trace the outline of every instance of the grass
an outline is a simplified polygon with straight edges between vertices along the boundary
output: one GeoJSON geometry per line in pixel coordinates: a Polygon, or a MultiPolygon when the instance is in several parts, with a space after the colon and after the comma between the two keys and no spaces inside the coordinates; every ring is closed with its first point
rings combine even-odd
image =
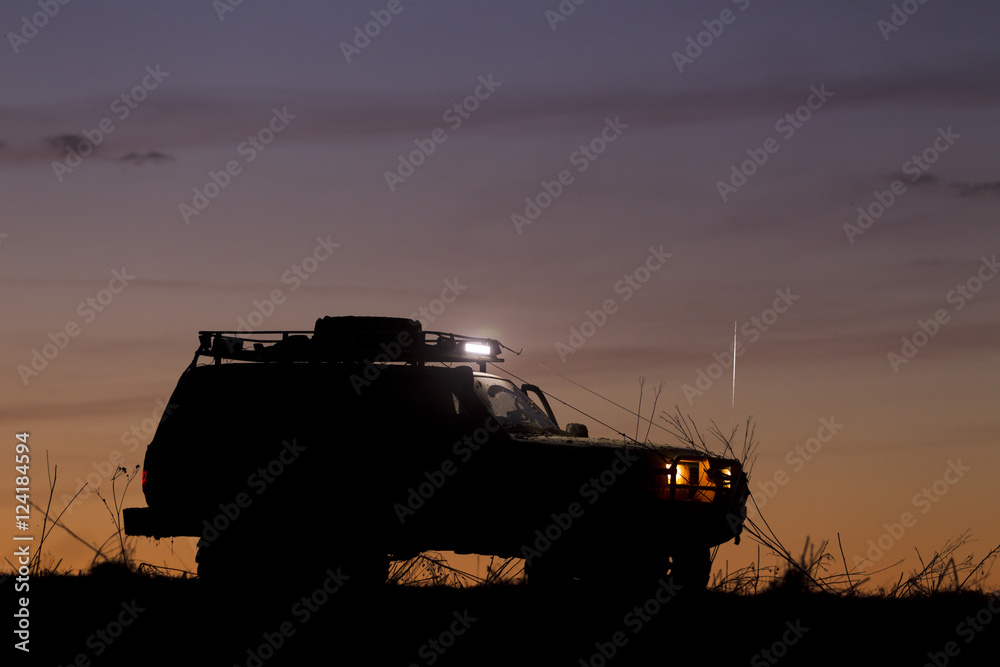
{"type": "Polygon", "coordinates": [[[445,586],[459,588],[466,588],[478,586],[490,586],[514,584],[521,580],[523,573],[523,564],[519,558],[501,558],[490,555],[486,575],[482,577],[452,567],[444,556],[438,552],[424,552],[413,558],[403,561],[394,561],[390,569],[388,581],[389,585],[410,586],[445,586]]]}
{"type": "MultiPolygon", "coordinates": [[[[428,664],[427,642],[440,641],[462,610],[479,619],[466,636],[446,638],[450,647],[444,661],[456,664],[608,664],[593,656],[617,646],[613,665],[662,663],[665,657],[678,662],[775,664],[760,651],[774,650],[792,622],[811,628],[799,644],[781,647],[787,654],[780,664],[923,664],[953,642],[966,664],[980,656],[995,662],[1000,614],[991,628],[969,637],[955,634],[963,619],[982,618],[999,592],[988,584],[1000,544],[979,559],[965,554],[973,539],[967,530],[928,556],[916,551],[917,566],[890,585],[874,586],[871,579],[900,563],[867,573],[848,566],[838,533],[836,546],[807,538],[800,552],[790,551],[762,516],[748,521],[743,534],[756,543],[756,562],[733,571],[718,562],[707,592],[665,604],[640,625],[634,611],[654,609],[641,593],[573,587],[555,592],[524,586],[522,560],[490,558],[484,577],[458,570],[439,553],[428,552],[390,565],[388,585],[363,600],[334,593],[326,604],[311,590],[277,590],[259,585],[259,580],[281,580],[284,571],[295,568],[295,551],[283,552],[272,567],[247,580],[244,587],[221,599],[191,572],[136,561],[134,539],[123,534],[122,501],[138,470],[116,469],[108,498],[97,489],[114,529],[100,545],[87,541],[63,522],[64,513],[84,488],[61,511],[52,507],[59,470],[53,466],[45,509],[33,505],[42,516],[42,531],[30,563],[32,625],[38,653],[64,665],[102,650],[101,664],[135,664],[137,654],[148,664],[183,664],[195,656],[201,664],[250,664],[250,651],[260,655],[261,641],[289,622],[294,632],[267,666],[311,663],[317,653],[328,655],[332,647],[353,646],[380,664],[428,664]],[[87,575],[72,577],[60,559],[43,564],[43,546],[57,526],[94,552],[87,575]],[[113,626],[129,601],[145,611],[113,644],[93,643],[96,630],[122,630],[113,626]],[[305,623],[297,605],[309,595],[323,621],[305,623]],[[763,559],[778,558],[775,565],[763,566],[763,559]]],[[[738,427],[726,433],[713,422],[705,433],[750,474],[757,446],[752,419],[746,420],[740,444],[738,427]]],[[[678,410],[660,415],[669,433],[683,445],[711,454],[707,441],[692,419],[678,410]]],[[[648,421],[643,443],[647,444],[653,421],[648,421]]],[[[659,392],[654,391],[654,415],[659,392]]]]}
{"type": "Polygon", "coordinates": [[[888,599],[925,598],[937,595],[970,593],[990,596],[998,593],[987,584],[993,567],[1000,554],[1000,545],[992,549],[982,558],[977,561],[972,554],[961,556],[957,553],[972,541],[968,530],[948,541],[926,561],[917,550],[918,567],[900,575],[898,581],[889,586],[865,587],[872,575],[885,571],[888,567],[872,572],[851,571],[840,548],[840,559],[828,549],[828,542],[816,544],[807,538],[801,554],[794,558],[784,548],[772,552],[782,559],[782,566],[760,567],[760,549],[757,562],[733,572],[717,571],[709,587],[712,591],[748,595],[779,591],[805,594],[822,593],[845,597],[871,597],[888,599]]]}
{"type": "MultiPolygon", "coordinates": [[[[827,540],[816,544],[807,537],[801,553],[796,557],[775,534],[758,508],[760,524],[748,518],[743,532],[757,543],[757,561],[731,572],[726,565],[716,568],[708,588],[713,593],[749,596],[777,592],[809,594],[820,593],[842,597],[862,596],[895,599],[962,593],[996,595],[986,586],[1000,552],[999,544],[978,561],[971,554],[959,555],[973,540],[968,530],[948,542],[926,559],[916,550],[919,567],[901,575],[893,585],[870,587],[871,578],[900,564],[902,560],[872,572],[857,571],[848,565],[837,534],[839,561],[827,540]],[[778,558],[778,565],[762,566],[762,550],[778,558]]],[[[31,503],[43,516],[42,532],[28,568],[32,577],[61,574],[62,558],[46,566],[42,561],[44,543],[57,526],[93,551],[90,571],[116,571],[159,576],[194,577],[191,571],[135,561],[135,538],[124,534],[121,512],[124,496],[139,472],[139,465],[130,471],[121,466],[112,474],[110,501],[97,489],[95,493],[105,505],[114,529],[100,545],[92,544],[63,523],[62,516],[87,485],[82,486],[54,519],[52,506],[58,475],[58,466],[53,466],[49,475],[49,492],[45,510],[31,503]]],[[[471,588],[523,583],[523,562],[518,558],[491,557],[484,577],[454,568],[439,552],[425,552],[411,559],[391,562],[387,584],[399,586],[471,588]]],[[[740,429],[734,427],[728,435],[713,422],[707,432],[722,445],[723,454],[740,460],[749,476],[757,445],[752,419],[747,419],[739,454],[732,445],[740,429]]],[[[709,454],[713,453],[693,420],[675,407],[675,413],[662,413],[667,431],[683,445],[709,454]]],[[[18,569],[6,558],[13,572],[18,569]]]]}
{"type": "MultiPolygon", "coordinates": [[[[52,504],[58,479],[58,465],[51,466],[46,455],[48,482],[48,498],[44,509],[32,501],[31,505],[42,515],[42,529],[28,565],[31,578],[49,575],[65,574],[69,571],[59,572],[63,559],[43,564],[44,545],[54,530],[58,527],[93,552],[90,568],[101,567],[123,568],[130,572],[146,564],[135,564],[135,540],[124,534],[121,512],[125,493],[140,470],[138,464],[131,472],[123,467],[117,468],[110,479],[112,486],[111,497],[114,511],[98,489],[96,493],[104,504],[111,518],[114,529],[101,545],[95,545],[76,533],[62,522],[63,516],[86,487],[86,483],[78,490],[63,509],[53,516],[52,504]],[[119,495],[116,487],[122,476],[126,479],[119,495]]],[[[6,560],[12,571],[17,571],[17,567],[7,557],[6,560]]]]}
{"type": "MultiPolygon", "coordinates": [[[[101,494],[100,489],[96,489],[96,494],[102,501],[110,516],[115,529],[109,541],[117,541],[118,551],[111,554],[109,560],[120,564],[128,570],[133,570],[136,566],[134,560],[135,544],[124,533],[122,514],[124,497],[133,480],[139,475],[140,465],[137,464],[131,473],[124,467],[119,466],[111,476],[112,490],[111,496],[114,507],[113,512],[107,500],[101,494]],[[121,477],[125,478],[124,487],[119,495],[116,489],[116,483],[121,477]]],[[[106,540],[105,545],[109,544],[106,540]]]]}
{"type": "MultiPolygon", "coordinates": [[[[111,627],[127,604],[137,605],[143,613],[100,658],[100,665],[132,665],[140,654],[145,664],[178,665],[195,658],[198,664],[249,665],[247,650],[256,650],[284,624],[291,624],[283,646],[263,666],[310,664],[321,654],[337,663],[345,651],[375,664],[428,664],[429,641],[450,648],[440,664],[496,665],[526,664],[579,665],[617,637],[621,650],[607,666],[662,664],[665,646],[673,662],[705,661],[708,650],[711,664],[776,664],[755,659],[782,639],[790,623],[808,628],[801,642],[789,648],[780,665],[873,664],[925,664],[928,653],[941,653],[949,641],[962,640],[955,626],[987,608],[989,597],[975,586],[977,561],[963,571],[962,560],[939,550],[893,588],[865,593],[850,584],[834,556],[810,541],[792,564],[777,572],[752,567],[717,577],[706,593],[650,607],[653,591],[628,592],[571,587],[562,591],[539,590],[518,583],[515,564],[497,560],[482,579],[454,570],[436,554],[426,554],[395,565],[393,583],[360,599],[345,592],[317,598],[312,584],[286,589],[259,588],[258,579],[282,580],[282,564],[247,579],[244,586],[221,595],[195,577],[166,576],[155,570],[123,567],[120,560],[101,561],[84,576],[49,574],[32,580],[32,622],[39,653],[53,664],[70,664],[81,653],[94,660],[94,633],[111,627]],[[457,637],[446,635],[458,614],[477,619],[467,634],[457,637]],[[311,594],[315,610],[306,624],[300,601],[311,594]],[[641,624],[635,610],[647,612],[641,624]]],[[[983,633],[970,644],[961,643],[964,664],[993,664],[997,633],[983,633]]]]}
{"type": "MultiPolygon", "coordinates": [[[[147,664],[181,665],[196,656],[201,664],[250,664],[248,651],[255,651],[285,623],[293,631],[266,666],[307,664],[332,646],[352,646],[378,664],[428,664],[429,646],[450,645],[441,664],[581,664],[618,636],[614,665],[662,663],[665,644],[675,662],[704,661],[706,646],[711,646],[712,663],[761,664],[761,650],[773,650],[792,622],[810,628],[798,644],[780,648],[788,653],[780,664],[920,664],[956,639],[955,628],[966,619],[982,614],[997,592],[987,590],[987,580],[1000,551],[1000,545],[979,560],[958,554],[972,542],[967,531],[927,557],[917,552],[918,567],[889,587],[871,587],[869,573],[850,570],[838,545],[839,559],[827,543],[808,540],[795,556],[771,533],[757,537],[757,562],[734,572],[720,566],[706,593],[651,608],[648,593],[577,587],[554,592],[524,587],[520,559],[491,558],[483,577],[459,571],[435,552],[392,564],[388,585],[362,599],[335,594],[323,603],[314,590],[261,588],[257,579],[281,580],[283,570],[295,567],[294,556],[247,580],[245,586],[221,598],[190,572],[138,563],[120,522],[121,498],[133,478],[121,468],[112,479],[110,499],[102,497],[115,530],[101,545],[92,545],[61,522],[63,511],[50,518],[57,471],[50,478],[50,499],[43,513],[43,537],[58,526],[94,549],[88,575],[72,577],[59,566],[42,567],[38,550],[32,563],[31,608],[36,655],[66,665],[82,656],[94,659],[99,646],[101,665],[135,664],[136,655],[143,655],[147,664]],[[465,636],[446,637],[459,613],[478,619],[465,636]],[[114,625],[129,605],[143,610],[134,625],[121,629],[114,625]],[[305,622],[300,601],[310,595],[320,622],[305,622]],[[106,630],[109,637],[123,631],[113,644],[94,640],[95,632],[106,630]],[[780,565],[761,566],[761,555],[777,554],[780,565]],[[639,625],[635,610],[657,611],[639,625]]],[[[965,660],[995,659],[996,643],[985,630],[959,646],[965,660]]]]}

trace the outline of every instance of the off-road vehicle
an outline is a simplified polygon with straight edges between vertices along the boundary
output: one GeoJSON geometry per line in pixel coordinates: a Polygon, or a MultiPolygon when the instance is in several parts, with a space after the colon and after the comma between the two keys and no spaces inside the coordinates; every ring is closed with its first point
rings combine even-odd
{"type": "Polygon", "coordinates": [[[414,319],[380,317],[324,317],[309,331],[257,332],[202,331],[194,358],[181,377],[145,455],[142,487],[148,507],[125,510],[125,533],[155,537],[198,536],[199,575],[262,570],[276,560],[299,570],[336,564],[383,580],[389,563],[432,550],[525,558],[528,582],[670,575],[680,584],[704,588],[709,576],[711,547],[739,537],[745,513],[747,478],[738,459],[711,456],[695,449],[589,437],[581,424],[560,427],[543,390],[486,372],[487,363],[498,369],[503,349],[497,340],[424,330],[414,319]]]}

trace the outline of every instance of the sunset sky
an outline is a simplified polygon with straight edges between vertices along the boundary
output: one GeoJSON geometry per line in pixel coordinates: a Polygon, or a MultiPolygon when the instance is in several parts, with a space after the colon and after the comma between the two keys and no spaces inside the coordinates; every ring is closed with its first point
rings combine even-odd
{"type": "MultiPolygon", "coordinates": [[[[711,2],[491,2],[353,1],[146,3],[15,0],[0,7],[0,273],[3,298],[0,432],[30,432],[33,500],[46,500],[45,456],[59,471],[55,505],[115,463],[140,465],[152,426],[196,347],[199,329],[308,329],[323,315],[419,315],[428,329],[495,337],[512,349],[506,367],[588,414],[554,405],[561,422],[584,421],[595,435],[613,435],[597,419],[634,436],[636,419],[573,384],[577,383],[635,410],[644,377],[643,415],[650,416],[654,388],[664,383],[655,411],[678,406],[702,425],[754,419],[759,443],[751,484],[769,524],[790,550],[840,536],[848,562],[875,555],[869,571],[904,561],[873,580],[885,584],[968,529],[977,541],[963,552],[983,556],[1000,541],[996,514],[1000,293],[1000,162],[1000,6],[979,0],[915,2],[715,0],[711,2]],[[734,409],[730,363],[734,321],[739,341],[734,409]],[[907,512],[913,518],[897,538],[889,533],[907,512]]],[[[88,541],[100,544],[114,530],[102,502],[86,491],[64,523],[88,541]]],[[[141,542],[139,555],[154,563],[194,569],[193,540],[141,542]]],[[[58,529],[47,546],[64,567],[86,567],[87,549],[58,529]]],[[[736,568],[758,557],[752,541],[721,549],[716,566],[736,568]]],[[[0,512],[12,517],[11,493],[3,493],[0,512]]],[[[135,483],[125,505],[145,504],[135,483]]],[[[14,486],[11,464],[0,488],[14,486]]],[[[670,441],[654,427],[650,440],[670,441]]]]}

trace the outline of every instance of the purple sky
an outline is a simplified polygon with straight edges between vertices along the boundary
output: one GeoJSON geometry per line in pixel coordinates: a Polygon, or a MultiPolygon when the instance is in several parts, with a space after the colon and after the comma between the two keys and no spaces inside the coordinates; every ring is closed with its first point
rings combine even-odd
{"type": "MultiPolygon", "coordinates": [[[[0,8],[0,194],[0,274],[3,280],[2,432],[32,432],[35,498],[43,498],[45,450],[59,469],[59,493],[68,493],[118,451],[129,466],[141,462],[147,436],[131,452],[121,436],[153,416],[193,354],[197,329],[235,329],[243,318],[266,329],[308,329],[321,315],[431,313],[425,328],[493,336],[524,354],[506,366],[593,416],[560,411],[561,421],[587,421],[596,435],[610,435],[593,417],[631,433],[636,421],[537,363],[634,409],[645,377],[644,413],[650,414],[652,388],[664,382],[656,411],[678,405],[702,424],[731,422],[731,370],[711,366],[730,353],[734,320],[740,333],[735,419],[753,415],[761,443],[753,473],[767,520],[791,550],[841,534],[849,562],[907,511],[917,520],[875,566],[930,553],[969,528],[982,555],[1000,540],[990,508],[997,474],[998,272],[1000,57],[996,6],[979,2],[784,2],[643,3],[590,0],[559,22],[555,2],[245,2],[220,16],[212,3],[71,2],[44,18],[39,3],[19,0],[0,8]],[[807,460],[796,453],[832,419],[843,426],[807,460]],[[37,376],[26,369],[52,339],[66,344],[37,376]],[[374,16],[392,19],[358,49],[344,49],[374,16]]],[[[100,543],[111,526],[93,495],[68,514],[68,525],[100,543]]],[[[187,544],[142,548],[151,560],[194,565],[187,544]]],[[[52,547],[74,567],[87,564],[75,543],[59,534],[52,547]]],[[[754,546],[726,546],[719,558],[737,564],[756,558],[754,546]]],[[[128,504],[143,503],[135,487],[128,504]]]]}

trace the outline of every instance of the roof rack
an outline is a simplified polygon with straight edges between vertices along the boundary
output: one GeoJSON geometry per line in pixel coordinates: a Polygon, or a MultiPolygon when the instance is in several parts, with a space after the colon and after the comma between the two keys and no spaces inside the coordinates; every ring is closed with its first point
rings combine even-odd
{"type": "Polygon", "coordinates": [[[252,332],[230,331],[199,331],[199,345],[191,365],[197,365],[199,357],[211,357],[216,365],[224,362],[295,363],[385,363],[396,362],[422,366],[427,363],[478,363],[481,372],[485,372],[487,362],[502,362],[500,344],[498,340],[434,331],[423,331],[418,322],[401,318],[349,317],[327,317],[317,321],[316,330],[281,330],[252,332]]]}

